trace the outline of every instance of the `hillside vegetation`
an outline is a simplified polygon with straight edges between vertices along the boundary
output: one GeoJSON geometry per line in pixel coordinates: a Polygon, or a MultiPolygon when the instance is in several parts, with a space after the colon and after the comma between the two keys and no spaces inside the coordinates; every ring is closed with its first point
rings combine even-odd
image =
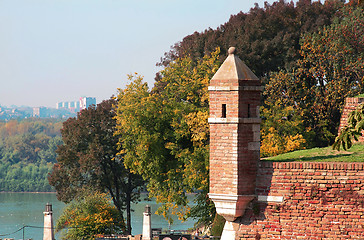
{"type": "Polygon", "coordinates": [[[60,135],[60,129],[62,126],[62,120],[50,119],[25,119],[20,121],[14,120],[6,122],[0,122],[0,191],[11,191],[44,192],[53,191],[47,180],[47,176],[56,160],[56,147],[62,143],[62,139],[60,135]]]}

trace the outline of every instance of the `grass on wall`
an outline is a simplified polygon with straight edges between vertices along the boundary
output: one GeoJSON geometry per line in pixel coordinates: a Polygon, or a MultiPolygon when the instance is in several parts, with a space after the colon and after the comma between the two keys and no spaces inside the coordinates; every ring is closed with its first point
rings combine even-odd
{"type": "Polygon", "coordinates": [[[332,149],[332,147],[320,148],[316,148],[304,150],[301,150],[283,154],[276,156],[267,158],[263,158],[262,160],[271,161],[279,161],[286,162],[299,161],[322,162],[364,162],[364,144],[360,143],[356,143],[351,148],[346,151],[337,151],[332,149]]]}

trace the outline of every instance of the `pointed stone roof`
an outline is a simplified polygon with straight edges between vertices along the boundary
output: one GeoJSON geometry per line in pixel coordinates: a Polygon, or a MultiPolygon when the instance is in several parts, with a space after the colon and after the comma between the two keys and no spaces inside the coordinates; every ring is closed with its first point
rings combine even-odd
{"type": "Polygon", "coordinates": [[[259,80],[257,76],[241,61],[239,57],[235,55],[235,47],[230,47],[228,51],[229,55],[215,74],[212,79],[213,80],[259,80]]]}

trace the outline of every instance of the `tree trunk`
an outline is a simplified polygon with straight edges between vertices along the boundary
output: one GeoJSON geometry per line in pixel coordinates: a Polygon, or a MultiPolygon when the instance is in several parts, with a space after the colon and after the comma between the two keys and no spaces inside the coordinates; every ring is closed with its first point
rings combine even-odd
{"type": "Polygon", "coordinates": [[[132,189],[131,187],[132,181],[131,177],[132,178],[130,171],[128,174],[127,190],[126,195],[126,203],[127,219],[127,224],[126,228],[127,234],[131,234],[132,229],[131,224],[131,199],[132,189]]]}

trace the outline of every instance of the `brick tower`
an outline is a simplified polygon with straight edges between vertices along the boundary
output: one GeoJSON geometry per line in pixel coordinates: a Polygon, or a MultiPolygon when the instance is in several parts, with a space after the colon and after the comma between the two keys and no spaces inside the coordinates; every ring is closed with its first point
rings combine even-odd
{"type": "Polygon", "coordinates": [[[260,159],[260,126],[261,120],[259,116],[259,107],[262,88],[259,80],[255,75],[235,54],[235,47],[229,48],[229,55],[222,65],[210,81],[209,91],[210,97],[210,116],[209,120],[210,128],[210,191],[209,196],[215,204],[217,213],[223,216],[227,221],[231,222],[243,215],[247,204],[254,198],[255,190],[255,184],[258,162],[260,159]]]}

